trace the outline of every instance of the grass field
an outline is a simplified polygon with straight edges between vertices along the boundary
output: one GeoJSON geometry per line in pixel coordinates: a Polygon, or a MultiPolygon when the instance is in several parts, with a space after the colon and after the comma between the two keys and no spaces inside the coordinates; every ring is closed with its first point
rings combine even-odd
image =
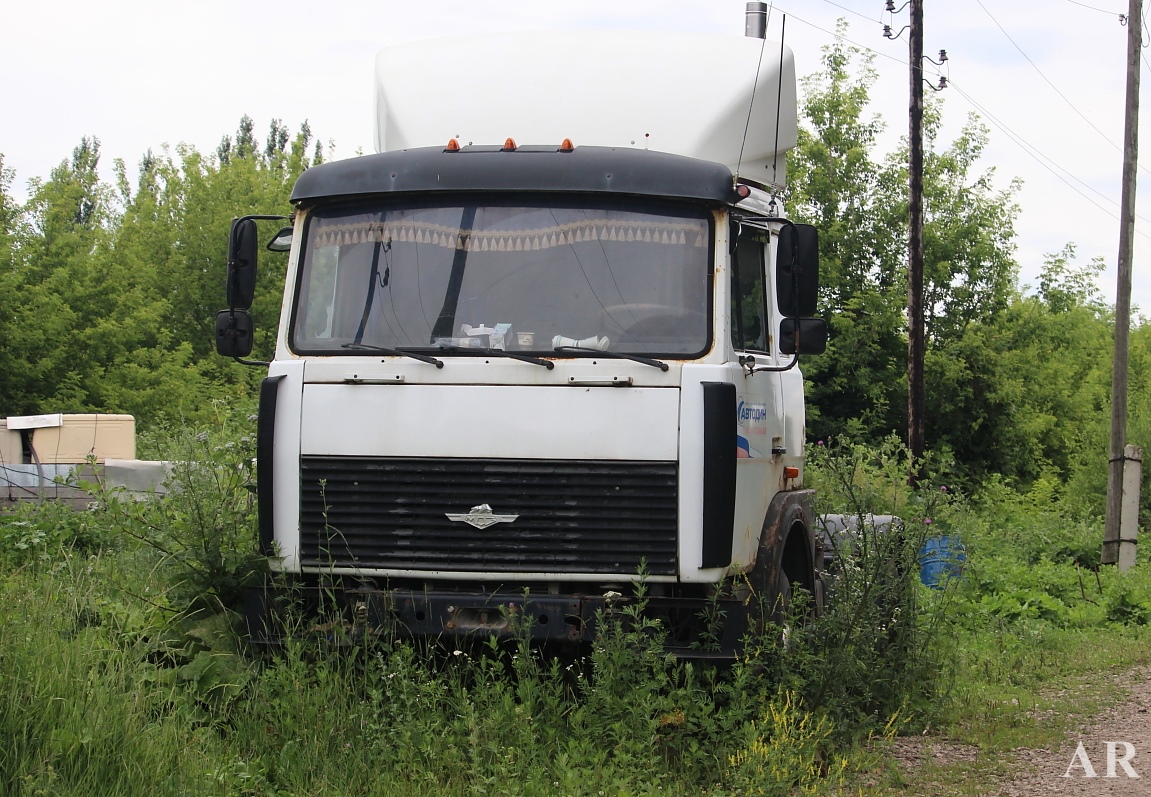
{"type": "Polygon", "coordinates": [[[885,763],[883,740],[902,732],[979,746],[987,755],[933,776],[961,790],[986,768],[1006,766],[1014,747],[1043,745],[1062,732],[1066,721],[1108,699],[1104,687],[1091,688],[1089,674],[1148,661],[1151,582],[1144,564],[1124,574],[1098,566],[1099,523],[1065,513],[1056,497],[995,488],[966,499],[936,482],[908,492],[898,452],[849,448],[813,451],[811,472],[828,510],[895,513],[906,519],[908,535],[864,535],[836,587],[836,607],[804,630],[750,641],[745,659],[720,668],[673,660],[663,654],[657,631],[634,606],[604,620],[602,637],[580,656],[548,657],[525,641],[502,645],[482,641],[465,649],[427,647],[390,639],[336,648],[302,619],[293,641],[275,655],[257,655],[242,646],[234,607],[239,590],[260,571],[254,544],[249,439],[226,431],[172,441],[171,460],[195,464],[175,473],[183,488],[163,501],[134,503],[103,494],[88,512],[73,513],[47,503],[0,516],[0,792],[16,795],[544,795],[929,793],[885,763]],[[933,591],[911,579],[891,584],[889,563],[901,556],[912,565],[921,538],[943,532],[963,538],[968,556],[963,577],[933,591]],[[1084,686],[1057,700],[1054,692],[1074,683],[1084,686]]]}

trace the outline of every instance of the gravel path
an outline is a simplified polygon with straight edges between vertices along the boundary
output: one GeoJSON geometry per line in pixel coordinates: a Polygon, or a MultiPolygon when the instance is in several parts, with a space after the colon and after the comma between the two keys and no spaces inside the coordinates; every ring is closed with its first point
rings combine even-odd
{"type": "MultiPolygon", "coordinates": [[[[1067,735],[1057,748],[1021,748],[1014,751],[1015,762],[1009,775],[999,780],[977,786],[972,792],[988,797],[1151,797],[1151,666],[1142,666],[1109,676],[1122,696],[1117,703],[1067,735]],[[1108,777],[1108,742],[1115,743],[1114,777],[1108,777]],[[1126,761],[1138,778],[1130,778],[1119,760],[1130,751],[1134,752],[1126,761]],[[1096,776],[1088,778],[1083,755],[1096,776]],[[1080,742],[1083,747],[1082,756],[1077,752],[1080,742]]],[[[977,760],[979,749],[973,746],[913,737],[894,740],[890,753],[911,777],[930,758],[935,765],[977,760]]]]}
{"type": "Polygon", "coordinates": [[[1111,677],[1125,693],[1119,702],[1096,717],[1088,725],[1068,734],[1057,749],[1016,749],[1018,763],[1012,780],[988,788],[986,794],[1005,797],[1036,797],[1049,795],[1151,797],[1151,667],[1142,666],[1111,677]],[[1113,777],[1108,777],[1108,741],[1113,743],[1113,777]],[[1138,778],[1132,778],[1118,760],[1133,751],[1127,762],[1138,778]],[[1084,756],[1096,776],[1090,778],[1084,756]],[[1077,748],[1082,743],[1082,754],[1077,748]]]}

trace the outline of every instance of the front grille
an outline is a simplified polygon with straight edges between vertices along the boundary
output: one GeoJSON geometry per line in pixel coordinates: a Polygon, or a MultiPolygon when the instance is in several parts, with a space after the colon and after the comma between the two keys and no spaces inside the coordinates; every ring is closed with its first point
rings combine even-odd
{"type": "Polygon", "coordinates": [[[675,462],[384,458],[307,456],[301,459],[301,551],[302,565],[414,570],[636,574],[643,563],[650,575],[671,575],[676,573],[677,531],[677,467],[675,462]],[[464,514],[485,503],[498,515],[519,515],[513,523],[501,522],[482,529],[448,519],[447,514],[464,514]]]}

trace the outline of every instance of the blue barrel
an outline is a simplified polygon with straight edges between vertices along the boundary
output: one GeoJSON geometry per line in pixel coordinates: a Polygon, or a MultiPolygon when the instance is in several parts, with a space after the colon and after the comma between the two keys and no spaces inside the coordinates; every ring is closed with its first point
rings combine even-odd
{"type": "Polygon", "coordinates": [[[945,535],[928,539],[919,551],[920,573],[922,584],[935,589],[942,589],[949,578],[960,578],[966,559],[965,546],[957,535],[945,535]]]}

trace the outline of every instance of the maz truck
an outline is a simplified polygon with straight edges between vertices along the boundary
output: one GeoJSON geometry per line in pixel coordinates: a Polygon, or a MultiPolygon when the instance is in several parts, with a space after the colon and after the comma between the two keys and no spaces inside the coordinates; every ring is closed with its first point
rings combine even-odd
{"type": "MultiPolygon", "coordinates": [[[[758,37],[582,31],[422,42],[386,49],[376,59],[377,153],[308,168],[291,192],[294,215],[267,248],[290,251],[275,353],[262,384],[258,425],[259,535],[264,551],[295,592],[332,606],[347,630],[448,638],[529,633],[533,639],[578,642],[594,639],[598,617],[634,599],[641,583],[647,612],[662,619],[670,648],[684,654],[732,655],[746,632],[773,620],[799,587],[823,602],[819,545],[804,473],[805,413],[798,355],[823,351],[828,331],[816,313],[817,243],[815,231],[784,216],[785,154],[796,143],[796,94],[792,52],[758,37]]],[[[216,318],[217,351],[245,362],[251,351],[258,220],[280,217],[252,216],[234,221],[229,248],[228,308],[216,318]]],[[[248,607],[254,635],[268,634],[278,595],[268,588],[248,607]]]]}

